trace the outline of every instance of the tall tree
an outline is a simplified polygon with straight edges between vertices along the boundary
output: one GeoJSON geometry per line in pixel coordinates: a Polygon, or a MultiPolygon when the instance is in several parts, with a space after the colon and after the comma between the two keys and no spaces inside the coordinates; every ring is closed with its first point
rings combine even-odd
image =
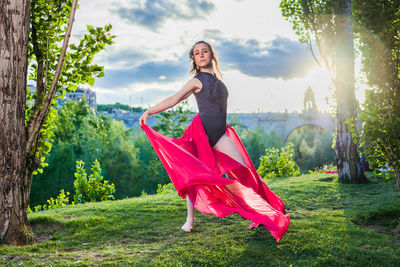
{"type": "Polygon", "coordinates": [[[367,81],[369,88],[366,92],[366,96],[360,116],[360,120],[363,125],[363,133],[360,137],[360,144],[367,157],[372,165],[382,166],[388,165],[387,171],[394,175],[399,191],[400,189],[400,85],[400,1],[384,0],[369,1],[357,0],[353,0],[354,18],[356,22],[357,32],[357,36],[359,39],[359,47],[362,54],[362,65],[367,81]]]}
{"type": "Polygon", "coordinates": [[[25,107],[28,53],[27,54],[28,43],[30,0],[0,1],[0,122],[0,235],[0,241],[20,244],[26,242],[29,236],[25,235],[27,225],[29,225],[26,213],[26,202],[29,197],[29,187],[30,179],[27,164],[29,156],[26,152],[26,147],[28,136],[25,130],[25,107]]]}
{"type": "Polygon", "coordinates": [[[280,6],[282,10],[284,17],[293,24],[293,28],[299,37],[300,41],[307,44],[319,65],[324,65],[330,73],[331,79],[336,89],[336,100],[337,108],[336,115],[337,119],[336,154],[339,181],[345,183],[366,183],[367,179],[362,171],[357,146],[352,139],[351,133],[345,122],[349,118],[356,118],[356,107],[354,77],[354,62],[352,28],[350,17],[351,13],[351,4],[350,0],[282,0],[280,6]],[[313,42],[318,48],[318,55],[313,48],[313,42]]]}
{"type": "Polygon", "coordinates": [[[70,47],[73,52],[67,52],[68,45],[77,6],[77,0],[54,0],[48,1],[42,0],[22,1],[11,0],[1,2],[0,33],[0,119],[2,123],[0,127],[0,240],[4,243],[24,244],[34,240],[27,218],[27,211],[33,174],[46,165],[44,156],[51,150],[53,120],[56,115],[56,103],[55,98],[62,97],[66,90],[74,90],[78,84],[88,83],[93,84],[95,76],[100,77],[104,75],[103,68],[96,65],[91,65],[93,55],[112,42],[110,34],[111,24],[104,29],[88,26],[88,32],[80,42],[78,46],[72,44],[70,47]],[[29,79],[36,81],[36,91],[28,90],[25,83],[29,66],[29,79]],[[55,94],[60,91],[60,95],[55,94]]]}
{"type": "Polygon", "coordinates": [[[357,118],[357,110],[355,94],[354,61],[354,55],[353,32],[351,18],[351,0],[339,1],[334,1],[334,6],[335,14],[334,18],[336,30],[336,43],[336,67],[336,88],[337,110],[336,114],[337,118],[337,129],[336,146],[335,150],[337,155],[337,162],[339,181],[347,183],[365,183],[367,180],[362,170],[360,162],[360,158],[357,144],[353,141],[351,132],[347,124],[345,123],[348,118],[357,118]]]}

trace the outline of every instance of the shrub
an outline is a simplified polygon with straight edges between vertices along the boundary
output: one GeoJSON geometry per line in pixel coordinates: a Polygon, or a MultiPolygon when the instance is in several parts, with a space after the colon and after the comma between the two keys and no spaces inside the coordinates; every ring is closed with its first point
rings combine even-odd
{"type": "MultiPolygon", "coordinates": [[[[62,189],[71,192],[71,201],[74,190],[74,179],[70,179],[76,170],[76,161],[81,160],[89,164],[97,158],[101,163],[103,177],[110,182],[114,183],[116,191],[114,195],[117,200],[126,197],[138,196],[146,183],[147,177],[142,170],[146,163],[141,163],[138,156],[139,150],[136,146],[135,139],[131,132],[139,133],[144,132],[140,129],[134,128],[128,130],[121,121],[117,121],[108,116],[97,115],[87,106],[86,101],[76,102],[69,99],[59,111],[58,116],[55,122],[57,126],[54,130],[54,140],[51,152],[45,158],[49,165],[33,179],[30,202],[33,207],[39,204],[47,203],[46,200],[58,193],[62,189]]],[[[159,181],[153,184],[153,193],[155,193],[158,184],[163,182],[159,181]]]]}
{"type": "Polygon", "coordinates": [[[103,177],[101,174],[101,169],[99,161],[96,159],[93,163],[91,169],[91,173],[88,178],[84,166],[85,163],[81,160],[76,162],[76,171],[74,175],[76,179],[75,178],[74,185],[75,191],[74,199],[76,203],[96,202],[105,200],[114,199],[115,186],[112,182],[110,185],[106,179],[102,183],[103,177]]]}
{"type": "Polygon", "coordinates": [[[294,160],[294,151],[293,146],[290,142],[286,147],[282,147],[281,150],[274,148],[270,149],[268,148],[264,151],[266,151],[266,155],[262,156],[260,160],[260,165],[257,170],[260,175],[264,178],[284,177],[291,176],[300,176],[300,171],[299,167],[294,160]]]}
{"type": "Polygon", "coordinates": [[[175,188],[172,183],[167,183],[169,184],[163,184],[165,185],[158,184],[157,189],[157,194],[164,194],[174,192],[176,191],[175,188]]]}
{"type": "Polygon", "coordinates": [[[266,148],[281,147],[284,145],[284,141],[281,135],[274,130],[268,131],[270,132],[265,132],[263,127],[258,127],[254,130],[250,129],[243,130],[239,130],[238,133],[253,163],[256,168],[260,165],[260,158],[264,153],[266,148]]]}
{"type": "MultiPolygon", "coordinates": [[[[69,197],[70,193],[68,192],[64,192],[64,189],[62,189],[61,191],[60,189],[60,194],[54,200],[52,197],[48,200],[47,201],[48,205],[44,204],[45,205],[38,205],[34,207],[34,211],[36,212],[42,210],[53,209],[61,207],[63,207],[69,204],[69,197]]],[[[28,212],[32,212],[32,211],[29,206],[28,211],[28,212]]],[[[74,202],[71,203],[74,204],[74,202]]]]}

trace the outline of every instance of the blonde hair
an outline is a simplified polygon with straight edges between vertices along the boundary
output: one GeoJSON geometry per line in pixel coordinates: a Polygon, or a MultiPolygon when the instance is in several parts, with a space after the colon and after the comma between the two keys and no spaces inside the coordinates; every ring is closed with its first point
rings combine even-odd
{"type": "Polygon", "coordinates": [[[216,55],[216,54],[213,48],[208,42],[204,41],[201,40],[201,41],[196,42],[192,47],[189,53],[189,58],[191,61],[190,70],[189,68],[189,73],[193,75],[197,75],[200,71],[200,69],[196,64],[194,58],[194,49],[196,45],[202,43],[206,44],[209,48],[211,52],[211,59],[213,66],[219,75],[221,80],[222,80],[222,74],[219,68],[218,61],[216,55]]]}

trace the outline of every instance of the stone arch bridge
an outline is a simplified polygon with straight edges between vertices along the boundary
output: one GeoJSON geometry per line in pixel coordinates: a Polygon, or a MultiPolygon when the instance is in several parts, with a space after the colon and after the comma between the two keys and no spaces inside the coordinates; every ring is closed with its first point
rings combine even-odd
{"type": "Polygon", "coordinates": [[[228,122],[232,120],[232,116],[237,116],[238,123],[242,124],[251,129],[255,129],[257,127],[261,127],[267,132],[273,130],[280,134],[283,138],[286,141],[290,134],[297,129],[303,126],[309,125],[317,127],[323,129],[330,129],[335,127],[335,120],[331,113],[326,113],[312,112],[308,113],[307,112],[303,113],[248,113],[228,114],[228,122]]]}
{"type": "MultiPolygon", "coordinates": [[[[315,111],[307,111],[300,113],[275,113],[271,112],[267,113],[228,113],[228,124],[235,117],[237,118],[237,122],[246,127],[252,129],[259,127],[261,127],[267,132],[273,130],[281,134],[284,140],[286,141],[289,135],[295,130],[306,125],[310,125],[318,127],[322,129],[327,129],[335,127],[335,120],[331,113],[322,113],[315,111]]],[[[122,120],[128,128],[139,127],[138,120],[141,114],[141,113],[132,112],[128,113],[114,113],[110,115],[117,120],[122,120]]],[[[153,126],[159,122],[154,116],[150,116],[147,122],[149,126],[153,126]]]]}

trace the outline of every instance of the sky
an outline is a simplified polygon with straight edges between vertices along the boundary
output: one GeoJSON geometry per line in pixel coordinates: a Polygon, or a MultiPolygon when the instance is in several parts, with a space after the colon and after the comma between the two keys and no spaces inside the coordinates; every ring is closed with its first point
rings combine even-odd
{"type": "MultiPolygon", "coordinates": [[[[309,85],[314,90],[317,106],[322,111],[330,111],[332,99],[329,76],[325,70],[317,66],[309,50],[299,42],[289,22],[285,21],[279,7],[279,0],[158,0],[80,0],[73,27],[71,43],[76,43],[86,32],[86,25],[101,26],[112,24],[112,34],[116,36],[113,44],[95,56],[94,63],[104,66],[105,76],[97,79],[92,87],[87,86],[96,92],[98,104],[111,104],[117,102],[134,106],[149,107],[180,90],[190,78],[188,51],[197,40],[207,40],[215,49],[224,81],[229,91],[228,112],[266,112],[301,111],[305,91],[309,85]]],[[[193,95],[189,97],[190,108],[197,110],[195,99],[193,95]]]]}

